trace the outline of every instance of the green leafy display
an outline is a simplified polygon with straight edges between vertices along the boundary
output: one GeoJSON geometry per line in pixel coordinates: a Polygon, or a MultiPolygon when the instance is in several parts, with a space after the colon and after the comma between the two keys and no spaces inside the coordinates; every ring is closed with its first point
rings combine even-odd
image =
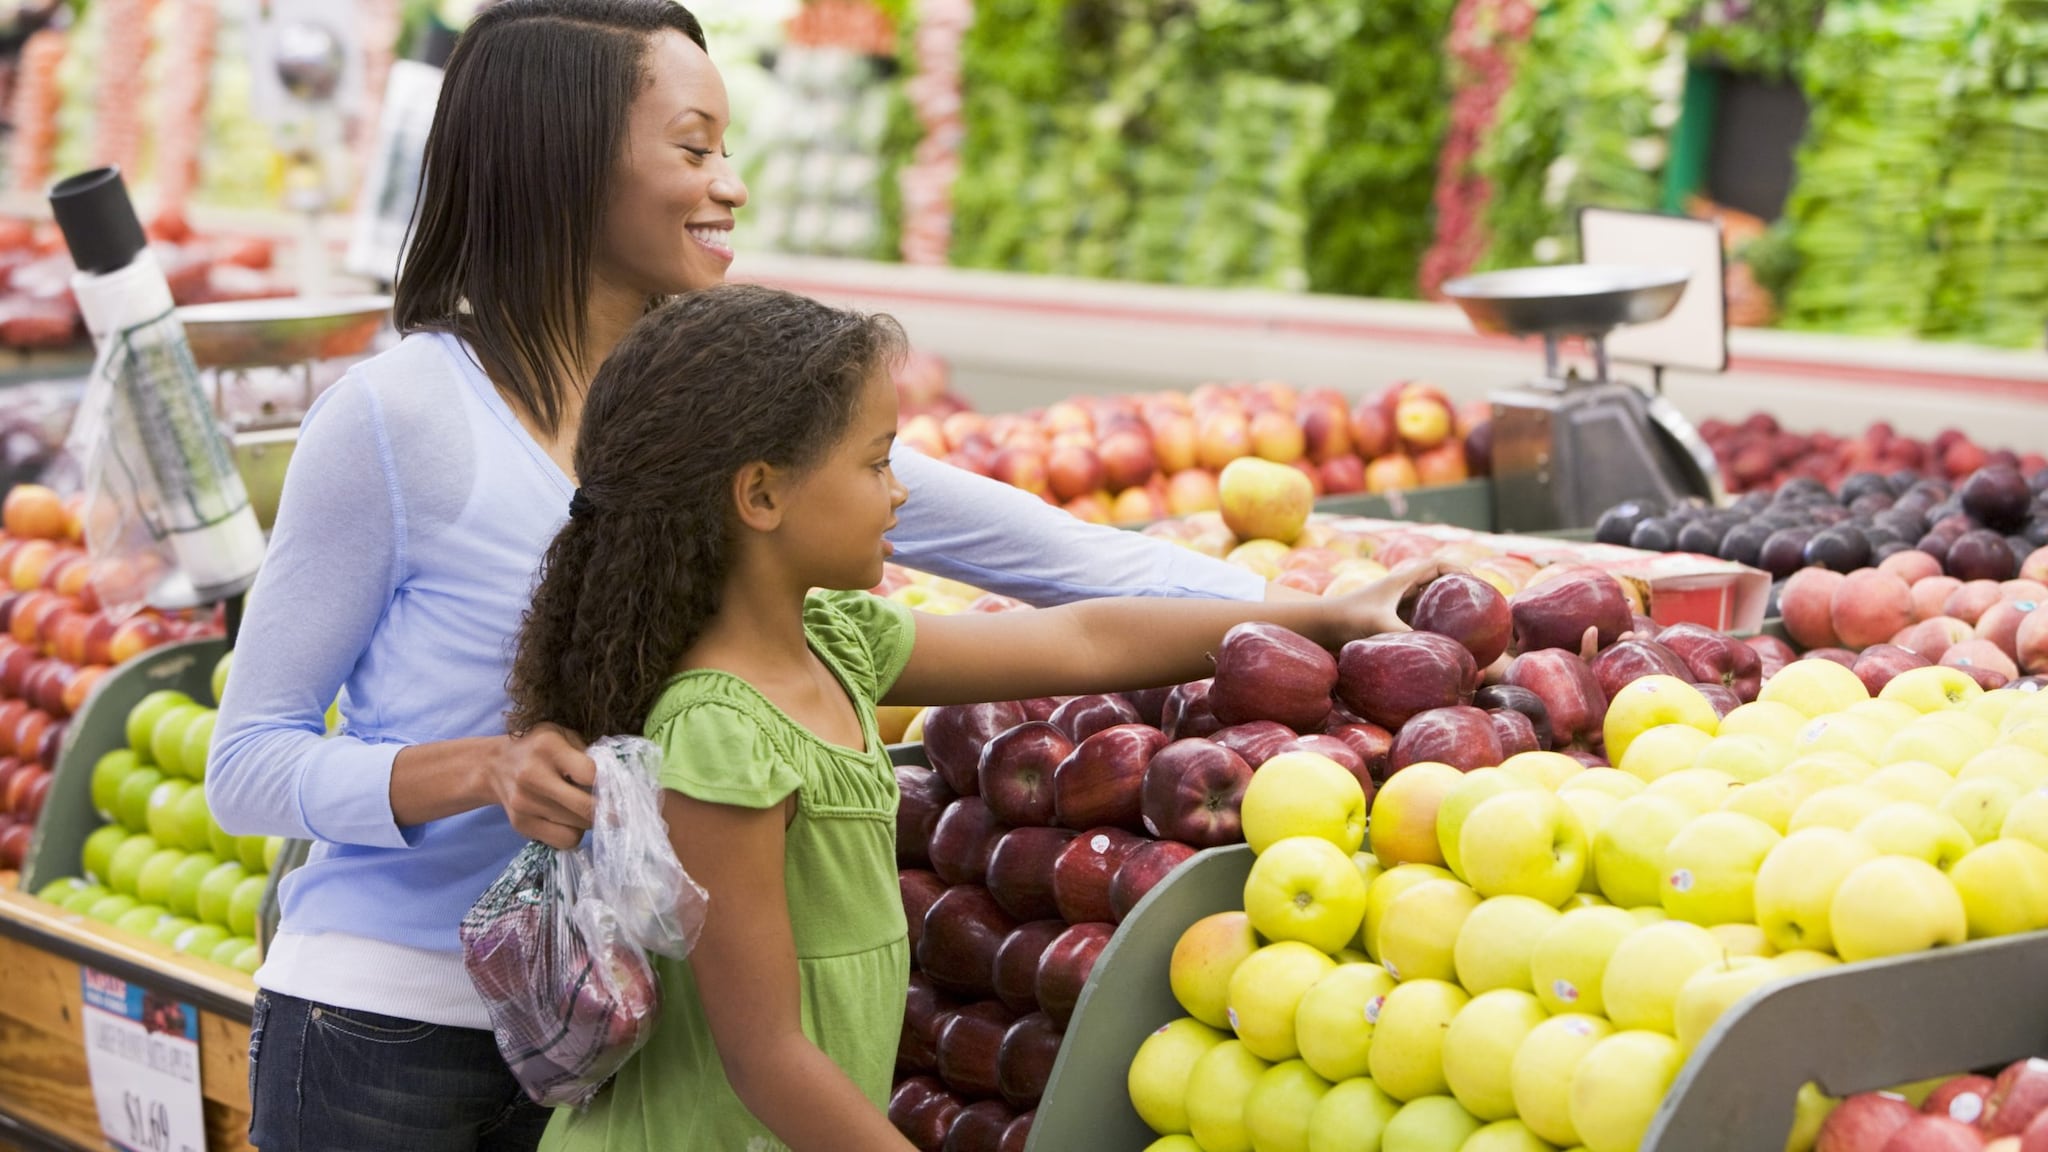
{"type": "Polygon", "coordinates": [[[1689,49],[1694,59],[1715,62],[1735,71],[1777,78],[1792,77],[1819,29],[1827,0],[1689,0],[1683,23],[1689,34],[1689,49]]]}

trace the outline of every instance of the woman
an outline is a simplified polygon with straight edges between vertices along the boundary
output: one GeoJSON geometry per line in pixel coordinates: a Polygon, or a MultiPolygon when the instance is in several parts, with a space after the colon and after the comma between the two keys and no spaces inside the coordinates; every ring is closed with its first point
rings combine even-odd
{"type": "MultiPolygon", "coordinates": [[[[284,882],[282,923],[261,971],[251,1042],[252,1139],[266,1151],[532,1149],[548,1117],[526,1101],[496,1050],[486,1013],[463,968],[456,928],[464,912],[528,838],[570,847],[589,825],[591,767],[580,735],[544,726],[515,739],[506,734],[506,669],[540,558],[568,514],[582,396],[599,363],[654,300],[720,283],[734,256],[726,237],[748,194],[722,150],[728,101],[695,19],[668,0],[509,0],[483,11],[451,55],[428,145],[417,221],[395,296],[400,346],[352,370],[308,414],[284,492],[267,562],[246,615],[209,769],[209,801],[225,829],[316,840],[311,861],[284,882]],[[345,731],[324,740],[323,714],[339,690],[345,731]]],[[[894,463],[911,496],[892,539],[902,562],[1045,605],[1117,591],[1258,598],[1265,586],[1253,576],[1166,544],[1081,524],[1024,493],[905,452],[894,463]]]]}

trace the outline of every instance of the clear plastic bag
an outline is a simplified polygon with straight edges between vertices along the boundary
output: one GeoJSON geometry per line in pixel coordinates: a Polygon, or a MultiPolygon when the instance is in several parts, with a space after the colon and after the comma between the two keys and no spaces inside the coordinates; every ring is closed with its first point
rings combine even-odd
{"type": "Polygon", "coordinates": [[[489,1009],[498,1047],[527,1094],[540,1105],[585,1105],[645,1042],[658,1018],[661,997],[649,953],[683,959],[697,941],[709,897],[686,873],[672,851],[660,809],[659,748],[644,739],[612,736],[588,749],[596,765],[594,827],[575,851],[563,852],[538,843],[529,844],[475,903],[460,927],[466,968],[489,1009]]]}

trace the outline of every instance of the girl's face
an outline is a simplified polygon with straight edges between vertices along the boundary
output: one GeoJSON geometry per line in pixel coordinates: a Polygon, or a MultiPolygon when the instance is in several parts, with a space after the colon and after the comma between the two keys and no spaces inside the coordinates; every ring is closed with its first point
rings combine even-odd
{"type": "Polygon", "coordinates": [[[624,148],[604,216],[593,261],[593,282],[641,297],[669,296],[721,284],[734,255],[728,244],[736,210],[747,202],[747,190],[724,152],[724,134],[731,114],[720,74],[702,49],[679,33],[664,30],[650,41],[646,59],[648,80],[630,110],[624,148]]]}
{"type": "Polygon", "coordinates": [[[889,460],[898,420],[895,388],[887,372],[876,372],[864,386],[859,407],[846,432],[820,463],[792,486],[780,532],[790,548],[801,550],[804,570],[814,587],[847,590],[872,588],[882,580],[884,562],[893,549],[883,537],[896,524],[896,511],[907,498],[907,492],[895,478],[889,460]]]}

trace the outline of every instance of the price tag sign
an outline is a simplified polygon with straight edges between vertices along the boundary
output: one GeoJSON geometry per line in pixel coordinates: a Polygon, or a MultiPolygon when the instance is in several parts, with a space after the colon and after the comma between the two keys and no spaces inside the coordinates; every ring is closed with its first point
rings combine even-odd
{"type": "Polygon", "coordinates": [[[198,1046],[198,1012],[190,1005],[162,999],[138,985],[82,967],[85,1044],[92,1088],[103,1132],[116,1146],[129,1152],[206,1152],[198,1046]]]}

